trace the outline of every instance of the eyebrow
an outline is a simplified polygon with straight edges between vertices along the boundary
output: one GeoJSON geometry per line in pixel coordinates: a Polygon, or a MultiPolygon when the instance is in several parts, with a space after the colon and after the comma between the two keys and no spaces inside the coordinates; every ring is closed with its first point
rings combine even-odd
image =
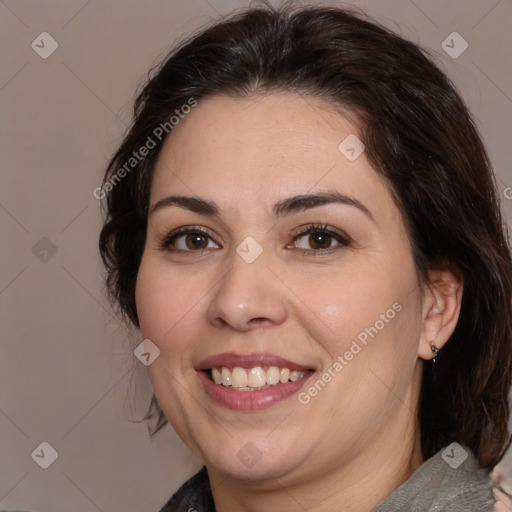
{"type": "MultiPolygon", "coordinates": [[[[350,196],[344,195],[336,191],[328,191],[312,194],[306,194],[294,196],[280,201],[273,206],[273,211],[274,217],[281,218],[298,212],[325,205],[332,204],[341,204],[353,207],[359,210],[375,222],[373,215],[365,205],[355,198],[350,196]]],[[[150,208],[149,215],[163,208],[174,206],[200,214],[211,216],[220,216],[220,210],[217,204],[211,201],[191,196],[169,196],[157,202],[150,208]]]]}

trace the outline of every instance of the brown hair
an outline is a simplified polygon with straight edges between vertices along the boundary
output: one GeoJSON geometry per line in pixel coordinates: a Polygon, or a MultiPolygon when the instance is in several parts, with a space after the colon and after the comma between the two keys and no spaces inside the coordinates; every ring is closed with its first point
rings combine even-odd
{"type": "MultiPolygon", "coordinates": [[[[278,9],[267,6],[249,9],[209,27],[176,48],[152,74],[135,101],[133,126],[108,165],[104,183],[106,194],[106,217],[100,238],[100,251],[107,270],[107,288],[125,316],[138,327],[135,299],[135,282],[144,247],[152,172],[165,137],[138,163],[110,188],[105,186],[153,133],[187,102],[215,94],[243,97],[257,92],[290,91],[320,97],[357,115],[368,159],[388,183],[407,225],[419,278],[426,283],[429,268],[455,267],[465,281],[461,311],[456,329],[434,364],[425,363],[419,409],[423,455],[427,458],[454,440],[473,449],[483,467],[490,468],[501,458],[511,440],[507,427],[509,408],[507,397],[511,383],[512,335],[512,265],[494,179],[486,151],[469,112],[449,79],[434,65],[424,50],[364,17],[338,8],[314,7],[294,9],[287,5],[278,9]]],[[[157,432],[167,421],[154,396],[147,417],[158,411],[157,432]]]]}

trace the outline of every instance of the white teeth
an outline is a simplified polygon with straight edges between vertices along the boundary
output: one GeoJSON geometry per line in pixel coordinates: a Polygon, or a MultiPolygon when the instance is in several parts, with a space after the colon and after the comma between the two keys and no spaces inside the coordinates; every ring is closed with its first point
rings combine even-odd
{"type": "Polygon", "coordinates": [[[299,378],[299,372],[294,370],[290,372],[289,380],[290,379],[292,381],[297,381],[299,378]]]}
{"type": "MultiPolygon", "coordinates": [[[[246,372],[243,368],[235,367],[231,373],[231,382],[232,386],[238,388],[242,388],[247,387],[248,381],[248,377],[246,372]]],[[[224,367],[223,370],[224,372],[224,367]]]]}
{"type": "Polygon", "coordinates": [[[228,369],[223,367],[221,373],[221,375],[222,385],[227,386],[231,385],[231,373],[228,369]]]}
{"type": "Polygon", "coordinates": [[[267,371],[263,368],[258,366],[248,369],[240,367],[236,367],[231,370],[225,367],[219,368],[212,368],[211,373],[211,377],[214,383],[244,391],[259,389],[272,385],[296,381],[305,376],[307,372],[303,371],[291,370],[287,368],[281,368],[274,366],[268,367],[267,371]]]}
{"type": "Polygon", "coordinates": [[[250,370],[248,374],[247,385],[252,388],[256,388],[264,386],[266,383],[266,375],[264,370],[260,367],[255,367],[250,370]]]}
{"type": "Polygon", "coordinates": [[[212,371],[212,380],[217,384],[221,384],[222,382],[222,377],[220,372],[217,368],[213,368],[212,371]]]}
{"type": "Polygon", "coordinates": [[[277,384],[279,381],[280,374],[279,372],[279,368],[274,366],[270,367],[269,367],[266,373],[266,384],[271,385],[277,384]]]}

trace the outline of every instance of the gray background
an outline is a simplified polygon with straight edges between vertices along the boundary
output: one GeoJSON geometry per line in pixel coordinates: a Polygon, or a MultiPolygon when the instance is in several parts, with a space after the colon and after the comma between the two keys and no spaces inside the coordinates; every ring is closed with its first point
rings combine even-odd
{"type": "MultiPolygon", "coordinates": [[[[151,392],[142,364],[131,353],[140,340],[136,333],[126,333],[105,301],[97,242],[101,222],[100,205],[92,191],[99,186],[106,161],[116,147],[129,121],[134,92],[150,67],[163,57],[173,44],[197,28],[249,2],[231,0],[143,1],[0,1],[2,67],[0,77],[3,170],[0,197],[0,220],[2,232],[0,279],[2,354],[0,361],[0,508],[14,507],[51,512],[134,512],[158,510],[180,483],[194,473],[199,465],[168,427],[150,442],[145,423],[129,422],[144,415],[151,392]],[[42,469],[30,455],[45,440],[58,452],[58,459],[47,469],[42,469]],[[44,60],[30,45],[43,32],[48,32],[58,43],[57,51],[44,60]]],[[[352,2],[400,34],[431,49],[441,65],[458,86],[477,119],[495,168],[508,224],[512,224],[512,202],[505,192],[512,184],[510,141],[512,130],[512,75],[510,65],[512,6],[511,0],[369,0],[352,2]],[[455,60],[444,51],[441,43],[455,30],[470,44],[467,50],[455,60]]]]}

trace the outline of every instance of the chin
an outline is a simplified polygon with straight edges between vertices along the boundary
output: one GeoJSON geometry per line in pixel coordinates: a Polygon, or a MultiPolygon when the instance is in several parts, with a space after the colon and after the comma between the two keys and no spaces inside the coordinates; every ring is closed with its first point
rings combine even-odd
{"type": "Polygon", "coordinates": [[[233,478],[248,481],[263,481],[280,477],[289,473],[303,464],[303,459],[297,451],[297,442],[291,442],[291,446],[284,445],[283,440],[276,438],[272,444],[266,439],[255,436],[252,441],[249,436],[244,436],[243,440],[234,441],[228,446],[223,446],[221,450],[212,447],[211,451],[207,448],[202,458],[208,468],[217,471],[222,474],[228,474],[233,478]]]}

